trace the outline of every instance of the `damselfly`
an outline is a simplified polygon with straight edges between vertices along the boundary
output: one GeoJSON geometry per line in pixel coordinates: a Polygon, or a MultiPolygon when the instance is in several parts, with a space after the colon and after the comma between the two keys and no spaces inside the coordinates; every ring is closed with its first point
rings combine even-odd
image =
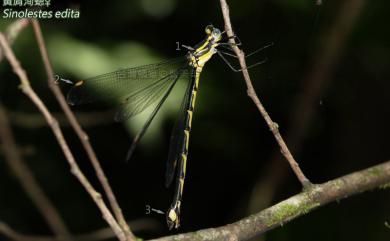
{"type": "Polygon", "coordinates": [[[181,107],[180,116],[172,132],[166,170],[166,187],[171,185],[176,171],[176,186],[172,204],[165,215],[169,229],[180,227],[180,213],[186,169],[189,141],[192,119],[199,83],[200,75],[205,64],[217,52],[222,58],[233,70],[238,71],[226,59],[223,55],[235,56],[218,48],[224,47],[228,50],[231,45],[224,36],[223,32],[209,24],[205,29],[206,38],[194,47],[181,45],[189,51],[185,56],[160,63],[124,69],[75,82],[67,97],[68,104],[76,105],[104,99],[121,103],[115,118],[118,122],[138,114],[154,103],[158,103],[141,129],[134,139],[127,156],[128,160],[131,156],[135,147],[148,128],[152,121],[171,92],[176,83],[181,79],[186,79],[188,86],[181,107]]]}

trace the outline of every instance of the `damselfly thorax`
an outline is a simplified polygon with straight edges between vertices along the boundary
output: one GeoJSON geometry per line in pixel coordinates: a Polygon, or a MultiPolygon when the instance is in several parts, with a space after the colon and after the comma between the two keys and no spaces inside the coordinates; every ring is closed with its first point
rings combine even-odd
{"type": "Polygon", "coordinates": [[[75,105],[101,100],[118,103],[119,107],[114,120],[123,121],[142,112],[153,104],[157,103],[141,130],[135,136],[127,155],[127,159],[131,158],[135,148],[177,83],[181,79],[187,81],[187,88],[181,106],[180,115],[172,132],[165,176],[165,183],[168,188],[175,178],[175,189],[172,203],[166,214],[167,225],[171,229],[180,227],[180,215],[188,155],[189,139],[201,72],[205,64],[217,53],[233,71],[241,71],[232,66],[223,55],[235,57],[233,53],[226,50],[233,45],[228,42],[229,36],[223,39],[224,33],[211,25],[205,28],[206,37],[194,47],[181,45],[189,51],[185,56],[173,59],[160,63],[122,69],[83,80],[73,82],[66,80],[74,85],[69,92],[67,98],[68,104],[75,105]],[[222,46],[225,50],[221,50],[222,46]]]}

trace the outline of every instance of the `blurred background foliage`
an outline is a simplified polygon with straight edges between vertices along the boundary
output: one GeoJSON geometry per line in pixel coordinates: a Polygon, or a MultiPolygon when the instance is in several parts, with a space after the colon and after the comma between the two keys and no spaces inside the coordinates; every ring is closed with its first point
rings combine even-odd
{"type": "MultiPolygon", "coordinates": [[[[193,121],[188,167],[182,210],[182,232],[221,225],[232,222],[265,207],[259,204],[248,208],[254,197],[262,197],[266,207],[300,191],[300,185],[283,160],[272,166],[273,154],[279,150],[273,137],[247,94],[241,73],[233,73],[217,56],[206,66],[202,74],[197,105],[193,121]],[[272,175],[269,192],[253,193],[257,184],[272,175]]],[[[294,152],[303,170],[312,181],[318,183],[388,160],[390,153],[389,139],[390,129],[389,90],[390,38],[388,10],[390,6],[388,0],[366,1],[328,76],[328,84],[312,105],[315,113],[306,130],[302,144],[294,152]]],[[[52,1],[54,9],[76,8],[81,11],[80,19],[54,19],[41,21],[49,52],[56,74],[68,79],[80,79],[123,68],[158,62],[185,54],[184,50],[176,51],[176,42],[193,46],[204,37],[204,28],[209,22],[222,29],[223,24],[219,1],[197,0],[141,0],[133,1],[117,0],[108,2],[86,1],[52,1]]],[[[274,46],[248,60],[253,63],[268,58],[267,63],[250,70],[256,89],[272,118],[279,124],[282,135],[288,133],[293,117],[305,114],[295,112],[295,100],[305,89],[304,77],[314,68],[316,53],[327,47],[326,36],[328,30],[335,27],[334,21],[345,1],[326,1],[319,7],[311,0],[290,1],[284,0],[229,0],[233,27],[243,43],[243,49],[248,52],[273,42],[274,46]]],[[[145,113],[124,123],[114,123],[112,115],[95,116],[107,120],[98,125],[85,123],[84,127],[106,172],[127,219],[134,220],[147,217],[155,220],[160,225],[143,227],[144,231],[135,233],[145,238],[170,234],[165,227],[165,217],[156,214],[145,215],[145,205],[165,211],[172,199],[173,189],[164,189],[164,173],[171,129],[176,118],[185,83],[180,83],[149,130],[130,163],[123,161],[134,134],[145,120],[145,113]]],[[[14,134],[27,163],[74,233],[87,232],[107,226],[90,198],[71,174],[63,155],[50,130],[44,125],[29,126],[32,117],[39,115],[35,107],[18,89],[18,81],[7,62],[3,60],[0,66],[0,98],[11,114],[14,134]],[[18,114],[28,116],[17,121],[18,114]]],[[[390,219],[390,195],[388,189],[366,193],[331,204],[266,234],[267,240],[357,240],[390,240],[390,230],[383,224],[390,219]]],[[[25,234],[50,234],[50,230],[22,189],[0,154],[0,219],[25,234]]],[[[31,27],[27,27],[18,38],[13,46],[35,89],[51,110],[56,113],[60,110],[47,86],[45,73],[31,27]]],[[[95,186],[100,187],[81,145],[71,128],[64,126],[63,130],[77,160],[95,186]]],[[[89,105],[72,108],[77,112],[94,116],[92,112],[110,110],[112,106],[89,105]]],[[[0,30],[4,31],[12,21],[0,19],[0,30]]],[[[63,84],[64,94],[70,88],[63,84]]],[[[254,240],[263,240],[264,236],[254,240]]]]}

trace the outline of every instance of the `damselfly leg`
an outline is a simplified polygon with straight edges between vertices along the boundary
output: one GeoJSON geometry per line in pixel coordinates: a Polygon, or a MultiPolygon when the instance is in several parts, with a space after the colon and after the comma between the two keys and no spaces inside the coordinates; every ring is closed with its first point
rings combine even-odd
{"type": "MultiPolygon", "coordinates": [[[[227,47],[225,51],[223,50],[218,49],[217,52],[218,54],[221,58],[229,67],[229,68],[235,72],[240,72],[245,69],[249,69],[262,64],[266,63],[269,60],[266,58],[263,60],[250,65],[245,68],[237,68],[232,65],[227,59],[224,55],[235,58],[236,59],[238,58],[232,49],[232,46],[239,46],[233,43],[223,43],[226,44],[221,46],[227,47]],[[227,50],[231,51],[230,52],[226,51],[227,50]]],[[[254,55],[274,45],[273,43],[270,43],[244,56],[246,57],[246,58],[254,55]]]]}
{"type": "MultiPolygon", "coordinates": [[[[127,154],[127,160],[131,158],[136,146],[147,130],[174,88],[180,79],[187,82],[187,88],[181,106],[180,115],[172,132],[166,170],[166,178],[165,183],[167,187],[175,180],[175,188],[172,202],[166,214],[167,225],[171,229],[180,227],[180,215],[184,186],[189,146],[189,138],[192,126],[192,121],[200,79],[200,75],[206,62],[216,53],[221,57],[232,70],[237,71],[243,70],[234,68],[224,56],[236,57],[231,51],[232,43],[222,41],[225,33],[210,25],[205,28],[206,38],[194,47],[182,45],[188,51],[186,56],[170,60],[160,63],[131,68],[121,69],[113,72],[74,82],[57,77],[55,81],[62,81],[73,85],[67,96],[68,104],[76,105],[98,101],[103,101],[115,103],[120,107],[115,116],[115,121],[123,121],[140,113],[149,107],[155,105],[153,110],[138,133],[137,133],[127,154]]],[[[226,40],[233,38],[238,42],[234,46],[238,46],[242,43],[236,35],[226,40]]],[[[249,54],[250,56],[270,46],[268,45],[249,54]]],[[[251,68],[265,61],[248,66],[251,68]]]]}

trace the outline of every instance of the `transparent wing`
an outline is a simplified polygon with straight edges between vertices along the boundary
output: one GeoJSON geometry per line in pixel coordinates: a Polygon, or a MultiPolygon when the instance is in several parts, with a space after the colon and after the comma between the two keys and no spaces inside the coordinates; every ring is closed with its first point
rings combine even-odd
{"type": "Polygon", "coordinates": [[[168,188],[171,184],[174,178],[178,160],[180,159],[180,147],[182,147],[185,139],[184,136],[186,109],[187,104],[190,99],[189,97],[191,93],[191,81],[188,82],[184,98],[183,98],[179,112],[179,118],[177,118],[173,129],[171,134],[170,141],[169,152],[167,161],[166,165],[165,180],[165,186],[168,188]]]}
{"type": "MultiPolygon", "coordinates": [[[[148,118],[141,130],[137,133],[127,154],[126,160],[129,161],[132,156],[136,146],[141,138],[142,138],[148,128],[156,115],[173,89],[175,85],[180,78],[182,76],[183,72],[179,72],[176,76],[175,78],[156,106],[148,118]]],[[[185,75],[183,76],[187,76],[189,75],[185,75]]]]}
{"type": "Polygon", "coordinates": [[[75,83],[68,94],[67,99],[68,103],[72,105],[76,105],[98,101],[107,101],[120,104],[120,108],[116,115],[115,119],[119,121],[124,120],[141,112],[161,98],[178,75],[189,75],[185,57],[180,57],[160,63],[131,68],[122,69],[109,73],[86,79],[75,83]]]}

